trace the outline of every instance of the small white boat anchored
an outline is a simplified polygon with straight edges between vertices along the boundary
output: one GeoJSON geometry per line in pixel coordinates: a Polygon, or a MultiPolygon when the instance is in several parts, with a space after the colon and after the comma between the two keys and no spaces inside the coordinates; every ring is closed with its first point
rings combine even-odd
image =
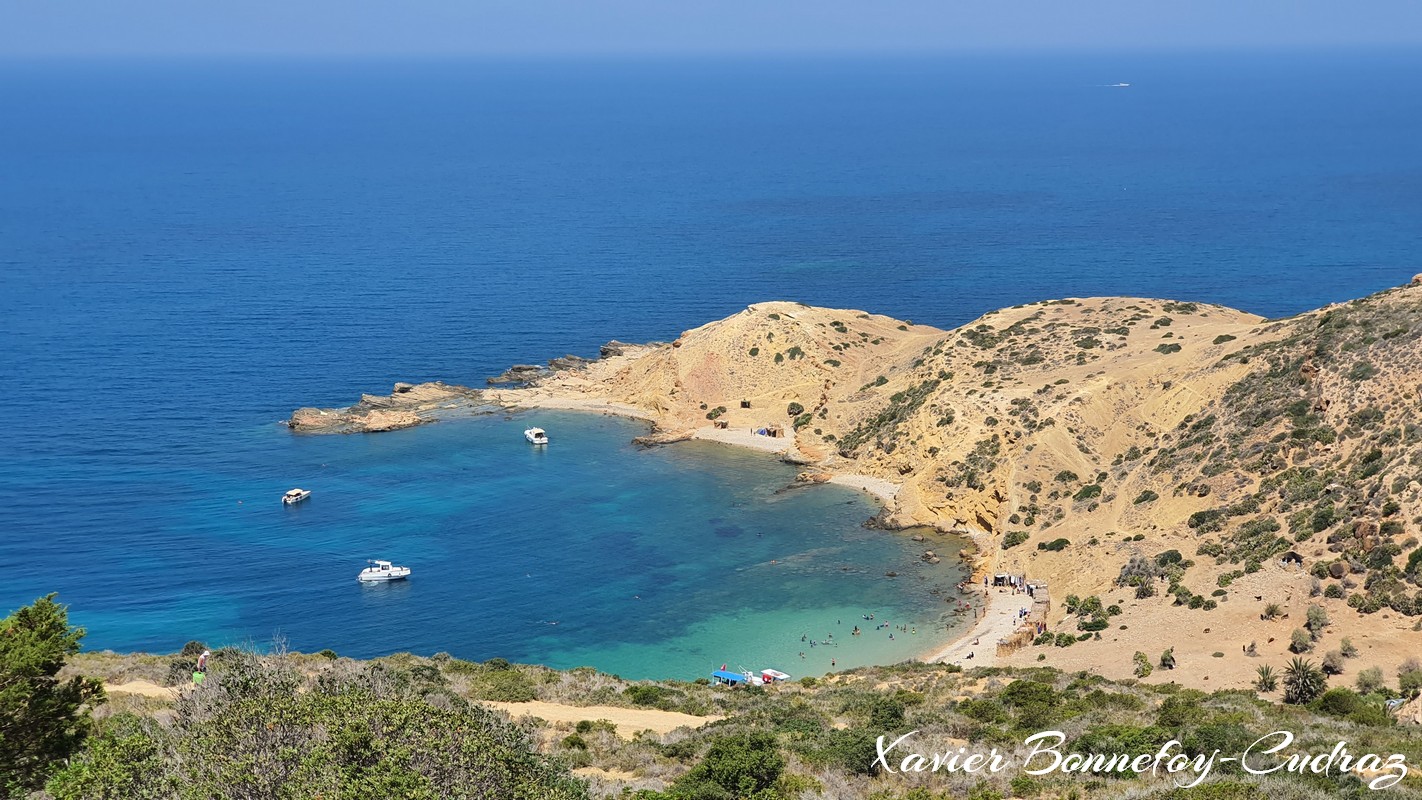
{"type": "Polygon", "coordinates": [[[293,505],[302,502],[311,496],[311,490],[297,488],[293,488],[283,495],[282,501],[284,505],[293,505]]]}
{"type": "Polygon", "coordinates": [[[549,440],[546,432],[540,428],[535,427],[524,430],[524,435],[527,441],[532,444],[539,445],[544,445],[548,444],[549,440]]]}
{"type": "Polygon", "coordinates": [[[391,562],[382,560],[368,560],[368,566],[359,573],[358,580],[362,582],[381,582],[405,579],[411,574],[411,569],[404,566],[394,566],[391,562]]]}

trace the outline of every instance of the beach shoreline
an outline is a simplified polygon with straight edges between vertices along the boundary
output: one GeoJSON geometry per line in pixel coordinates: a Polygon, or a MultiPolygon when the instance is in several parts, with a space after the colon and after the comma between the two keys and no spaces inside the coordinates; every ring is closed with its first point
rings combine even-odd
{"type": "Polygon", "coordinates": [[[920,661],[931,663],[950,663],[965,667],[976,666],[993,666],[997,663],[996,653],[998,641],[1009,637],[1016,628],[1019,620],[1012,603],[993,601],[993,592],[989,591],[983,594],[982,612],[973,625],[956,637],[929,650],[919,657],[920,661]]]}
{"type": "MultiPolygon", "coordinates": [[[[996,643],[1011,635],[1017,626],[1018,619],[1012,603],[993,603],[992,591],[984,593],[980,618],[964,631],[948,633],[946,639],[925,650],[915,659],[924,662],[958,663],[963,666],[993,666],[996,662],[996,643]],[[988,644],[980,644],[985,637],[988,644]]],[[[763,436],[746,429],[717,428],[712,425],[692,430],[685,440],[707,441],[800,460],[807,460],[796,446],[793,437],[785,438],[763,436]]],[[[566,397],[548,394],[524,399],[514,411],[529,411],[539,409],[574,411],[626,417],[655,423],[655,418],[649,412],[633,406],[607,401],[566,397]]],[[[872,496],[886,509],[893,501],[902,485],[884,478],[854,473],[834,473],[827,483],[860,490],[872,496]]],[[[967,577],[970,582],[979,576],[975,572],[967,577]]]]}

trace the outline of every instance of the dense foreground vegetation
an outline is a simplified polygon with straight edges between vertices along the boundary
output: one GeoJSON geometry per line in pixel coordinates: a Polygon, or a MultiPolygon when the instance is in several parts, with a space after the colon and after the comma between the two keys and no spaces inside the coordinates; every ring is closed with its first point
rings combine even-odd
{"type": "Polygon", "coordinates": [[[22,797],[32,789],[61,800],[84,798],[543,798],[626,797],[641,800],[840,798],[931,800],[939,798],[1227,798],[1422,797],[1417,773],[1375,795],[1356,773],[1248,775],[1235,762],[1215,764],[1208,779],[1188,790],[1148,774],[1026,774],[1024,738],[1049,729],[1065,733],[1062,752],[1153,754],[1173,739],[1185,754],[1239,754],[1262,736],[1282,729],[1298,736],[1285,753],[1326,754],[1342,741],[1352,753],[1400,754],[1412,769],[1422,764],[1422,731],[1397,726],[1381,706],[1385,688],[1365,694],[1333,686],[1306,705],[1276,705],[1241,691],[1204,692],[1050,670],[971,670],[924,663],[865,669],[771,688],[726,690],[699,682],[628,682],[584,668],[563,672],[532,666],[403,655],[362,662],[335,656],[217,650],[203,685],[158,698],[116,693],[104,704],[93,680],[190,684],[194,645],[173,656],[83,654],[56,675],[82,633],[68,629],[61,606],[42,601],[5,619],[0,638],[0,754],[7,772],[2,797],[22,797]],[[577,724],[511,723],[480,701],[532,701],[669,710],[719,717],[696,729],[682,728],[663,734],[623,729],[593,714],[577,724]],[[998,772],[900,772],[902,755],[877,760],[876,739],[911,733],[912,750],[925,754],[998,751],[1009,767],[998,772]],[[6,725],[25,694],[66,700],[40,725],[6,725]],[[24,657],[43,639],[56,639],[63,655],[42,665],[24,657]],[[44,741],[44,759],[15,760],[27,736],[44,741]]]}

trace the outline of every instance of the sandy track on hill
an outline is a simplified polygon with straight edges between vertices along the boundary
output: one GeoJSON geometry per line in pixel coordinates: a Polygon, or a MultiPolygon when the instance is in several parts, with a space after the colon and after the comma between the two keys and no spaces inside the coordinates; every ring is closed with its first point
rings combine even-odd
{"type": "Polygon", "coordinates": [[[630,739],[635,732],[646,729],[662,735],[683,726],[694,728],[723,718],[718,716],[700,716],[654,709],[634,709],[606,706],[576,706],[538,701],[519,703],[482,701],[484,705],[504,712],[514,719],[526,716],[537,717],[552,723],[575,723],[579,721],[605,719],[617,725],[619,736],[630,739]]]}
{"type": "Polygon", "coordinates": [[[177,697],[178,689],[171,687],[163,687],[148,680],[135,680],[123,683],[106,683],[104,687],[106,692],[110,694],[132,694],[161,699],[172,699],[177,697]]]}

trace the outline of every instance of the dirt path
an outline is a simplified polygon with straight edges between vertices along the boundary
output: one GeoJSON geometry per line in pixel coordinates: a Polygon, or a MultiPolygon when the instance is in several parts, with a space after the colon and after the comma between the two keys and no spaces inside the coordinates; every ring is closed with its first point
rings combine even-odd
{"type": "Polygon", "coordinates": [[[178,689],[170,687],[163,687],[148,680],[136,680],[123,683],[106,683],[104,688],[108,694],[132,694],[161,699],[172,699],[178,696],[178,689]]]}
{"type": "Polygon", "coordinates": [[[631,738],[637,731],[648,729],[662,735],[682,726],[694,728],[722,718],[718,716],[699,716],[653,709],[633,709],[605,706],[575,706],[537,701],[518,703],[483,701],[484,705],[503,711],[513,718],[528,716],[537,717],[553,723],[605,719],[617,725],[617,733],[624,738],[631,738]]]}

